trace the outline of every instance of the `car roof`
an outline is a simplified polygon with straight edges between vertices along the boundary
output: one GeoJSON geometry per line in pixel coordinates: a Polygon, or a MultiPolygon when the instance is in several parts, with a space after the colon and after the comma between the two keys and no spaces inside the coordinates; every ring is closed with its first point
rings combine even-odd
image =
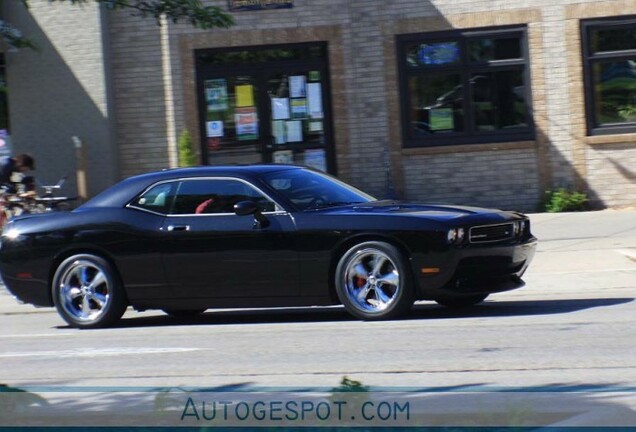
{"type": "Polygon", "coordinates": [[[99,194],[81,206],[81,208],[98,207],[119,207],[125,205],[141,192],[153,184],[162,181],[190,177],[228,176],[252,179],[262,174],[290,170],[303,169],[303,167],[293,165],[271,164],[259,164],[257,165],[206,166],[168,169],[136,175],[123,180],[99,194]]]}
{"type": "Polygon", "coordinates": [[[201,166],[181,168],[172,168],[138,175],[130,178],[153,178],[155,181],[160,180],[183,177],[199,177],[224,175],[237,176],[244,176],[249,177],[266,173],[281,171],[292,169],[301,169],[302,167],[292,165],[270,164],[257,164],[253,165],[235,165],[213,166],[201,166]]]}

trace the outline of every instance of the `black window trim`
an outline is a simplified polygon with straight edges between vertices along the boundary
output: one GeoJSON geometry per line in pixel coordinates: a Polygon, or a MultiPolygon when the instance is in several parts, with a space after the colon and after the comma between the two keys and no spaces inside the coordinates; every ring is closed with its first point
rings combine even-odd
{"type": "Polygon", "coordinates": [[[400,120],[403,148],[447,147],[457,145],[514,142],[535,140],[535,134],[531,90],[531,75],[526,25],[503,26],[403,34],[395,35],[398,73],[399,101],[401,111],[400,120]],[[472,96],[470,86],[463,86],[463,97],[464,121],[467,128],[464,132],[453,132],[427,137],[412,137],[409,122],[410,96],[408,89],[408,77],[425,71],[433,73],[439,72],[460,73],[462,84],[468,81],[473,72],[495,72],[499,70],[510,70],[515,67],[523,70],[527,113],[527,127],[519,130],[493,131],[479,131],[474,129],[472,109],[468,109],[472,96]],[[416,42],[426,43],[451,42],[455,40],[459,42],[461,59],[460,63],[447,65],[408,66],[406,59],[407,46],[416,42]],[[481,62],[469,62],[468,39],[480,38],[503,39],[515,35],[520,37],[521,58],[515,59],[494,60],[481,62]]]}
{"type": "MultiPolygon", "coordinates": [[[[274,204],[276,210],[268,212],[263,212],[264,215],[273,215],[288,214],[288,212],[275,200],[267,193],[257,186],[250,182],[239,177],[223,176],[216,176],[212,177],[189,177],[169,179],[156,182],[146,188],[125,206],[129,208],[145,212],[170,218],[179,217],[194,217],[217,216],[222,216],[235,215],[235,213],[229,212],[225,213],[181,214],[164,213],[151,210],[137,206],[135,202],[148,191],[159,185],[170,183],[182,183],[186,181],[221,180],[229,180],[238,181],[253,189],[262,195],[274,204]]],[[[178,184],[176,194],[177,194],[181,185],[178,184]]]]}
{"type": "Polygon", "coordinates": [[[614,29],[620,26],[636,25],[636,15],[630,16],[618,16],[580,20],[581,47],[582,53],[585,111],[586,127],[588,136],[621,134],[636,132],[636,122],[613,123],[608,125],[596,124],[595,120],[596,106],[594,98],[593,68],[593,64],[609,60],[619,61],[636,58],[636,49],[613,51],[606,51],[594,53],[591,50],[590,38],[592,30],[603,30],[614,29]]]}

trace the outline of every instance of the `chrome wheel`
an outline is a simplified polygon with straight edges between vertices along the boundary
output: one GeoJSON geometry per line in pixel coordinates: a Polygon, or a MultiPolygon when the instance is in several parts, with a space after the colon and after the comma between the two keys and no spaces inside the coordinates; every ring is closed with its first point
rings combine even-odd
{"type": "Polygon", "coordinates": [[[358,252],[354,258],[347,267],[345,276],[347,293],[353,304],[361,310],[372,312],[385,310],[396,298],[400,287],[400,277],[396,267],[387,254],[375,249],[366,249],[358,252]]]}
{"type": "Polygon", "coordinates": [[[107,310],[111,302],[111,285],[105,271],[94,263],[86,260],[77,260],[68,267],[60,279],[60,287],[59,291],[60,303],[65,312],[77,320],[82,321],[93,321],[99,318],[107,310]]]}
{"type": "Polygon", "coordinates": [[[61,263],[56,272],[53,281],[53,296],[57,310],[61,317],[72,326],[80,328],[91,328],[102,327],[112,323],[122,316],[127,306],[127,300],[112,266],[103,258],[89,254],[83,254],[70,257],[61,263]]]}
{"type": "Polygon", "coordinates": [[[385,319],[397,316],[406,311],[413,304],[414,294],[403,255],[393,246],[383,242],[368,242],[353,246],[341,259],[336,270],[336,290],[340,299],[349,312],[362,319],[385,319]]]}

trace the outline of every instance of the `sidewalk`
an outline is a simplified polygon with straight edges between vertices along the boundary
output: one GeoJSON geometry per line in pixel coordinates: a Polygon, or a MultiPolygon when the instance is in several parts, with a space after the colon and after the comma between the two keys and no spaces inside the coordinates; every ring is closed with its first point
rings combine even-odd
{"type": "Polygon", "coordinates": [[[519,291],[519,295],[535,293],[539,290],[579,297],[595,297],[606,295],[610,288],[626,289],[631,293],[636,293],[636,210],[602,210],[604,211],[573,213],[552,213],[530,214],[532,231],[539,240],[537,253],[524,278],[527,284],[525,289],[519,291]]]}
{"type": "Polygon", "coordinates": [[[589,271],[593,270],[606,271],[614,269],[636,268],[636,210],[602,210],[604,211],[573,213],[543,213],[530,215],[533,233],[539,240],[538,251],[534,261],[530,268],[533,273],[589,271]]]}
{"type": "MultiPolygon", "coordinates": [[[[566,288],[580,291],[614,287],[632,288],[636,294],[636,210],[603,210],[603,211],[572,213],[546,213],[530,214],[532,231],[539,240],[538,248],[534,260],[524,278],[530,290],[543,289],[549,290],[566,288]]],[[[52,308],[37,309],[30,305],[20,305],[10,295],[4,287],[0,285],[0,314],[29,313],[54,313],[52,308]]]]}

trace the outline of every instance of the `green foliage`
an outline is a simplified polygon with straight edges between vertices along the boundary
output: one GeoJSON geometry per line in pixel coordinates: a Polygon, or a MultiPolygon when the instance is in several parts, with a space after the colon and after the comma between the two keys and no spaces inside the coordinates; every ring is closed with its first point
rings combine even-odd
{"type": "Polygon", "coordinates": [[[569,191],[563,187],[555,191],[546,191],[545,196],[545,211],[553,213],[557,212],[580,211],[584,210],[588,199],[587,195],[584,193],[573,191],[569,191]]]}
{"type": "Polygon", "coordinates": [[[22,32],[11,24],[5,21],[0,19],[0,36],[5,43],[14,48],[29,48],[35,50],[39,49],[35,43],[27,38],[23,36],[22,32]]]}
{"type": "Polygon", "coordinates": [[[155,18],[158,24],[162,16],[175,23],[180,22],[185,22],[197,28],[206,29],[217,27],[227,28],[234,24],[233,17],[223,11],[220,7],[214,6],[203,6],[200,0],[49,0],[53,2],[64,2],[72,4],[85,4],[90,2],[94,2],[102,4],[111,9],[129,9],[135,14],[145,17],[150,16],[155,18]]]}
{"type": "Polygon", "coordinates": [[[335,392],[341,393],[339,392],[368,392],[369,388],[361,383],[360,381],[350,379],[346,376],[344,376],[341,381],[339,387],[335,387],[330,391],[335,392]]]}
{"type": "MultiPolygon", "coordinates": [[[[234,25],[234,18],[217,6],[204,6],[200,0],[48,0],[52,2],[67,3],[74,5],[80,5],[91,3],[103,4],[107,9],[123,9],[130,10],[132,14],[142,17],[153,17],[160,26],[162,16],[174,23],[186,23],[196,28],[202,29],[223,28],[228,28],[234,25]]],[[[9,23],[0,19],[0,36],[11,46],[17,48],[28,48],[37,49],[35,44],[9,23]]],[[[29,0],[19,0],[24,6],[29,7],[29,0]]]]}
{"type": "Polygon", "coordinates": [[[184,130],[180,135],[178,140],[179,160],[179,167],[185,167],[194,166],[198,164],[197,156],[192,148],[192,138],[188,130],[184,130]]]}

